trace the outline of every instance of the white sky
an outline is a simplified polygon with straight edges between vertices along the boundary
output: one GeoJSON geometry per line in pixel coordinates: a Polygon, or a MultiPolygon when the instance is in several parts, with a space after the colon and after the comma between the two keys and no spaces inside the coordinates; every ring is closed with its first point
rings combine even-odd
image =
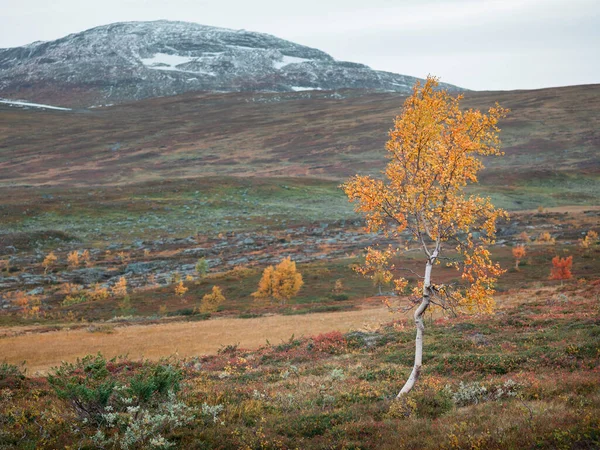
{"type": "Polygon", "coordinates": [[[375,69],[422,77],[431,74],[441,77],[443,81],[478,90],[507,89],[523,89],[593,83],[600,83],[600,0],[304,0],[300,1],[268,0],[0,0],[0,48],[19,46],[38,40],[51,40],[96,26],[121,21],[168,19],[188,21],[209,25],[263,32],[323,50],[337,59],[364,63],[375,69]]]}

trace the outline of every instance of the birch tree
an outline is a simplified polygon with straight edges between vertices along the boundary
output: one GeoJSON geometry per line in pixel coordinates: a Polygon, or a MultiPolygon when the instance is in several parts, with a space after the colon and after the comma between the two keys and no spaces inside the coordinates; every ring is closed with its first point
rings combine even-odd
{"type": "Polygon", "coordinates": [[[413,388],[421,373],[423,353],[424,314],[433,305],[447,311],[492,312],[494,305],[492,296],[497,278],[503,271],[498,264],[492,262],[488,247],[494,243],[497,220],[507,216],[503,210],[495,208],[489,198],[464,193],[470,183],[478,183],[477,174],[483,167],[481,156],[501,155],[498,122],[509,111],[496,104],[485,114],[477,110],[461,110],[459,103],[462,96],[453,97],[443,90],[437,90],[437,78],[429,77],[423,85],[416,84],[410,97],[405,101],[401,114],[396,118],[386,146],[389,161],[381,179],[356,175],[342,186],[351,201],[356,203],[356,211],[365,215],[367,232],[382,232],[396,244],[384,249],[368,248],[364,264],[357,270],[372,277],[383,266],[397,293],[401,293],[412,286],[411,306],[415,308],[416,338],[414,366],[410,375],[397,397],[407,393],[413,388]],[[410,286],[401,267],[396,267],[399,255],[405,244],[402,236],[415,242],[423,253],[424,275],[417,274],[419,281],[410,286]],[[442,261],[461,272],[461,282],[450,286],[434,282],[433,269],[442,261]]]}

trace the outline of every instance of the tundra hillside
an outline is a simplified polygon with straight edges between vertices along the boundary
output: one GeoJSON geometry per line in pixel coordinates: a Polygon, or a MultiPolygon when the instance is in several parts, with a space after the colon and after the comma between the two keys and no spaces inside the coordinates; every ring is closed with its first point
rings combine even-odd
{"type": "MultiPolygon", "coordinates": [[[[408,379],[414,364],[414,322],[400,311],[392,315],[381,301],[386,297],[395,310],[406,297],[393,295],[387,277],[364,278],[353,269],[364,263],[364,247],[395,243],[383,233],[364,233],[364,220],[354,212],[339,184],[353,174],[376,175],[385,166],[385,137],[405,98],[398,95],[350,91],[271,94],[187,94],[106,108],[72,111],[55,111],[0,106],[0,217],[0,445],[9,448],[308,448],[595,448],[600,445],[599,326],[600,270],[598,184],[598,120],[600,108],[598,85],[534,91],[467,94],[463,105],[486,110],[497,101],[512,111],[500,124],[506,156],[485,162],[477,184],[466,193],[491,198],[495,205],[509,211],[512,220],[499,220],[489,257],[505,271],[496,284],[494,315],[445,317],[430,309],[422,319],[425,325],[421,379],[402,401],[395,401],[399,380],[408,379]],[[290,283],[284,293],[275,294],[282,263],[290,283]]],[[[419,243],[407,242],[402,255],[391,260],[414,285],[424,268],[419,243]]],[[[435,266],[435,285],[451,286],[462,282],[455,267],[435,266]]]]}

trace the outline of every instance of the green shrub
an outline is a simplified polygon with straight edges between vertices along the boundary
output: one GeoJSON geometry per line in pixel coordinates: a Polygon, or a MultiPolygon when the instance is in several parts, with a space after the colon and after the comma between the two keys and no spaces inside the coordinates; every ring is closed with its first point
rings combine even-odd
{"type": "Polygon", "coordinates": [[[177,397],[183,376],[179,367],[166,361],[159,363],[116,363],[115,359],[108,361],[100,354],[95,356],[89,355],[73,364],[64,363],[48,376],[48,381],[60,398],[66,399],[73,409],[83,431],[95,446],[103,448],[165,448],[171,444],[162,435],[193,421],[194,411],[177,397]]]}
{"type": "Polygon", "coordinates": [[[333,293],[334,294],[330,294],[329,297],[330,298],[335,301],[342,301],[350,299],[348,294],[340,293],[337,294],[333,293]]]}
{"type": "Polygon", "coordinates": [[[126,389],[127,394],[139,404],[147,404],[154,400],[158,401],[165,398],[169,392],[178,392],[180,389],[180,383],[183,377],[181,371],[170,365],[157,365],[155,366],[149,365],[131,378],[128,389],[126,389]]]}
{"type": "Polygon", "coordinates": [[[25,369],[21,370],[18,366],[4,362],[0,364],[0,389],[7,388],[14,388],[18,387],[22,384],[25,379],[25,369]]]}
{"type": "Polygon", "coordinates": [[[412,396],[416,406],[415,408],[416,416],[420,418],[435,419],[450,411],[453,407],[452,395],[446,390],[435,391],[428,389],[427,390],[415,392],[412,396]]]}
{"type": "Polygon", "coordinates": [[[54,373],[48,376],[48,382],[54,389],[59,397],[65,399],[69,402],[77,416],[82,419],[97,425],[103,421],[102,416],[106,411],[106,407],[116,385],[116,381],[111,375],[107,367],[107,361],[99,354],[95,356],[89,355],[73,364],[64,362],[60,367],[54,369],[54,373]]]}

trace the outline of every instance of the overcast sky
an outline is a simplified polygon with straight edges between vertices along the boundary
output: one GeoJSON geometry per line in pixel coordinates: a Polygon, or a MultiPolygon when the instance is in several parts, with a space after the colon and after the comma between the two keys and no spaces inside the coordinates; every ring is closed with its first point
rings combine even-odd
{"type": "Polygon", "coordinates": [[[263,32],[326,51],[337,59],[364,63],[375,69],[422,77],[432,74],[441,77],[442,81],[477,90],[506,89],[524,89],[592,83],[600,83],[600,0],[304,0],[300,1],[264,0],[0,0],[0,48],[19,46],[38,40],[51,40],[96,26],[121,21],[169,19],[196,22],[201,24],[263,32]]]}

